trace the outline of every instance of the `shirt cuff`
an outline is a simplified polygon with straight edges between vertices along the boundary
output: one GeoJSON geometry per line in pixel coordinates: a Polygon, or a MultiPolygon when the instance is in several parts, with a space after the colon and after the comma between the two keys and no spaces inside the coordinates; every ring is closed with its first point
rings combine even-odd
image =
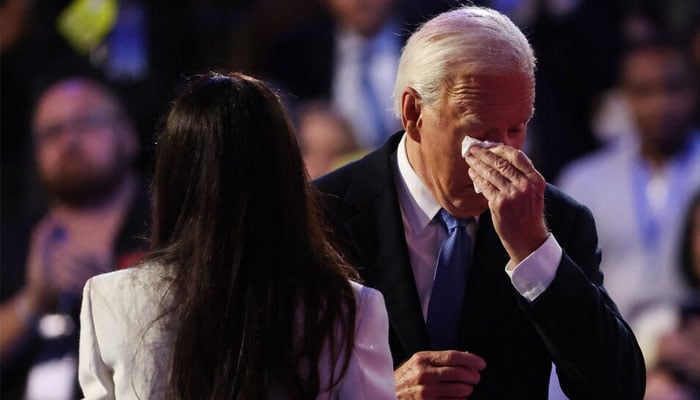
{"type": "Polygon", "coordinates": [[[550,234],[545,242],[537,249],[522,261],[513,267],[511,262],[508,263],[505,270],[509,276],[513,285],[520,294],[530,302],[534,301],[538,296],[546,290],[554,278],[562,256],[562,249],[552,234],[550,234]]]}

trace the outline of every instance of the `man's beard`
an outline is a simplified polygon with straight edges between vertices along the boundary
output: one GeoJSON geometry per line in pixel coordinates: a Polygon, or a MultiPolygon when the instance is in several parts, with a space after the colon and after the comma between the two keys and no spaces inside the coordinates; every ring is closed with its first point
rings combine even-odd
{"type": "Polygon", "coordinates": [[[40,180],[51,200],[72,207],[79,208],[93,206],[98,206],[110,200],[119,189],[129,172],[129,161],[123,152],[118,152],[113,159],[113,163],[100,170],[90,163],[80,154],[65,154],[57,169],[49,174],[40,175],[40,180]]]}

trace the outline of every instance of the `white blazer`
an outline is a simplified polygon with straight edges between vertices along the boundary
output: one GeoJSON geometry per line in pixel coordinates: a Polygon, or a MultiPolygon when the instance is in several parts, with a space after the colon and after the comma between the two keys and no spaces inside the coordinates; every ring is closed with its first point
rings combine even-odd
{"type": "MultiPolygon", "coordinates": [[[[163,322],[156,322],[162,298],[163,290],[158,288],[163,275],[163,269],[153,264],[141,267],[112,272],[94,277],[86,283],[82,299],[79,365],[79,380],[85,399],[152,399],[162,397],[168,371],[168,336],[163,322]]],[[[347,371],[340,382],[332,390],[321,393],[316,399],[396,399],[393,374],[392,360],[388,343],[388,320],[383,298],[380,292],[353,282],[352,287],[355,293],[357,304],[354,346],[347,371]]],[[[320,367],[322,388],[329,379],[330,371],[320,367]]],[[[327,351],[322,355],[319,365],[328,365],[329,355],[327,351]]]]}

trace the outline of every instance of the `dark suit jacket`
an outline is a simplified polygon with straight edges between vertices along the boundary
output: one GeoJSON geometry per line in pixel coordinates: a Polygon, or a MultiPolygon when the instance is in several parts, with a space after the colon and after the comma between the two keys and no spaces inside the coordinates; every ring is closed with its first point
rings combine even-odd
{"type": "MultiPolygon", "coordinates": [[[[551,362],[556,363],[562,389],[573,399],[641,399],[646,385],[643,359],[635,338],[603,288],[603,276],[599,269],[600,254],[593,217],[586,208],[550,185],[545,192],[545,210],[548,226],[565,252],[555,277],[546,291],[530,304],[518,294],[504,270],[509,258],[494,229],[489,211],[480,215],[473,260],[465,290],[458,349],[469,351],[484,358],[487,365],[471,399],[547,399],[551,362]]],[[[329,220],[336,232],[341,245],[358,268],[366,284],[380,290],[384,295],[390,322],[390,344],[395,367],[406,361],[414,353],[429,349],[427,335],[407,250],[391,161],[391,157],[402,135],[397,133],[375,152],[316,181],[317,187],[324,193],[323,198],[329,220]]]]}

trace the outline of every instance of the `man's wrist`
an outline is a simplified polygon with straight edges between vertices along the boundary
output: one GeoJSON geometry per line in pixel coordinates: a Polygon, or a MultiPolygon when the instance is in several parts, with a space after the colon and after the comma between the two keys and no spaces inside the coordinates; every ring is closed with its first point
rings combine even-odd
{"type": "Polygon", "coordinates": [[[511,259],[504,270],[509,276],[513,285],[520,294],[530,301],[534,301],[547,288],[554,278],[559,264],[561,260],[563,251],[554,237],[551,233],[542,245],[526,258],[516,265],[511,259]]]}

